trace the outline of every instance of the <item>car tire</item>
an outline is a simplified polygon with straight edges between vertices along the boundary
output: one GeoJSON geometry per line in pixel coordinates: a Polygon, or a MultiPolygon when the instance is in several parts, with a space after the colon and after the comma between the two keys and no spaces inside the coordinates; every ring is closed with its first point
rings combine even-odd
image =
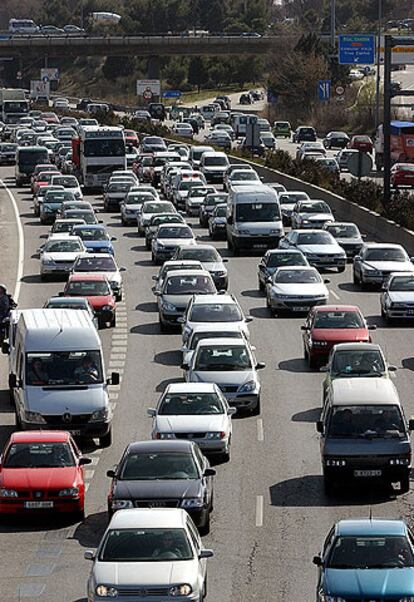
{"type": "Polygon", "coordinates": [[[104,320],[100,317],[98,317],[98,327],[99,329],[103,329],[106,328],[106,324],[107,324],[105,320],[104,320]]]}
{"type": "Polygon", "coordinates": [[[16,408],[15,409],[15,423],[16,429],[21,430],[22,430],[22,424],[16,408]]]}
{"type": "Polygon", "coordinates": [[[324,474],[323,477],[324,492],[326,496],[330,496],[333,494],[334,490],[334,482],[331,476],[324,474]]]}
{"type": "Polygon", "coordinates": [[[259,277],[258,282],[258,287],[260,291],[264,291],[265,290],[265,286],[261,281],[259,277]]]}
{"type": "Polygon", "coordinates": [[[308,355],[308,365],[311,370],[316,370],[318,366],[318,360],[310,355],[309,353],[308,355]]]}
{"type": "Polygon", "coordinates": [[[410,481],[409,474],[407,474],[405,475],[400,480],[400,488],[399,493],[402,494],[407,493],[410,489],[410,481]]]}
{"type": "Polygon", "coordinates": [[[256,406],[251,410],[251,415],[260,415],[261,411],[261,399],[259,395],[256,406]]]}
{"type": "Polygon", "coordinates": [[[151,245],[149,239],[146,239],[146,241],[145,245],[147,250],[149,251],[151,249],[151,245]]]}
{"type": "Polygon", "coordinates": [[[308,355],[309,357],[308,351],[305,345],[303,345],[303,352],[304,360],[307,361],[308,361],[308,355]]]}
{"type": "Polygon", "coordinates": [[[102,448],[109,448],[112,443],[112,428],[110,428],[109,432],[105,435],[101,437],[99,437],[99,446],[102,448]]]}
{"type": "Polygon", "coordinates": [[[168,332],[168,328],[166,324],[160,319],[159,320],[160,331],[163,333],[164,333],[168,332]]]}
{"type": "Polygon", "coordinates": [[[356,285],[360,285],[360,280],[356,273],[355,268],[353,271],[353,284],[356,285]]]}
{"type": "Polygon", "coordinates": [[[74,511],[72,515],[74,523],[75,522],[83,522],[85,518],[85,512],[83,508],[82,510],[74,511]]]}
{"type": "Polygon", "coordinates": [[[110,327],[111,327],[115,328],[116,326],[116,315],[114,315],[110,323],[110,327]]]}
{"type": "Polygon", "coordinates": [[[210,513],[207,509],[207,512],[206,517],[202,525],[200,525],[199,529],[200,535],[208,535],[210,531],[210,513]]]}
{"type": "Polygon", "coordinates": [[[338,273],[343,273],[345,271],[346,267],[347,266],[340,266],[342,267],[338,267],[338,273]]]}

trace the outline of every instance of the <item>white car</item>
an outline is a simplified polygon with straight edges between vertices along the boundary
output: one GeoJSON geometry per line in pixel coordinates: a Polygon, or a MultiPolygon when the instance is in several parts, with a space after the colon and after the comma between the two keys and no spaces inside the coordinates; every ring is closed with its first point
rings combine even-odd
{"type": "Polygon", "coordinates": [[[159,226],[152,240],[152,260],[156,265],[170,259],[178,246],[193,246],[197,244],[193,231],[187,224],[177,223],[178,224],[172,223],[168,224],[164,224],[159,226]]]}
{"type": "Polygon", "coordinates": [[[106,276],[117,301],[122,300],[123,289],[123,285],[121,273],[127,269],[124,267],[118,267],[117,263],[112,254],[108,253],[94,253],[86,252],[79,255],[74,263],[72,270],[72,273],[85,273],[102,274],[106,276]]]}
{"type": "Polygon", "coordinates": [[[354,284],[358,284],[362,287],[370,284],[375,285],[381,285],[388,277],[392,272],[414,272],[414,266],[410,258],[405,250],[401,245],[388,243],[365,243],[358,255],[354,257],[353,276],[354,284]]]}
{"type": "Polygon", "coordinates": [[[251,169],[241,169],[232,171],[228,176],[226,180],[226,187],[229,191],[231,187],[242,186],[257,186],[263,184],[257,172],[251,169]]]}
{"type": "Polygon", "coordinates": [[[321,200],[301,200],[297,202],[292,211],[291,218],[291,224],[293,229],[304,229],[309,228],[316,229],[323,228],[326,223],[335,221],[332,211],[327,203],[321,200]]]}
{"type": "Polygon", "coordinates": [[[73,193],[76,199],[83,199],[83,194],[80,187],[79,183],[76,177],[72,175],[57,175],[52,177],[51,184],[53,186],[57,185],[58,186],[63,186],[65,190],[73,193]]]}
{"type": "Polygon", "coordinates": [[[178,136],[192,139],[193,137],[194,132],[192,126],[187,123],[179,122],[174,124],[172,128],[172,132],[178,136]]]}
{"type": "Polygon", "coordinates": [[[414,273],[410,272],[399,272],[395,273],[391,273],[389,277],[383,286],[383,291],[381,297],[381,315],[387,321],[394,319],[414,319],[414,273]]]}
{"type": "Polygon", "coordinates": [[[204,454],[218,454],[227,462],[230,458],[232,430],[231,416],[236,412],[236,408],[230,408],[226,399],[217,385],[213,383],[175,383],[168,385],[161,397],[156,408],[150,408],[147,413],[153,417],[152,431],[151,435],[153,439],[176,439],[184,438],[192,440],[200,447],[204,454]]]}
{"type": "Polygon", "coordinates": [[[152,216],[156,214],[169,213],[175,213],[176,209],[172,203],[168,201],[161,201],[155,200],[153,201],[148,201],[143,204],[141,211],[138,215],[137,220],[138,229],[138,233],[142,236],[144,235],[144,228],[148,225],[150,220],[152,216]]]}
{"type": "Polygon", "coordinates": [[[241,329],[237,323],[228,323],[223,325],[222,323],[201,323],[193,326],[192,331],[185,344],[183,344],[181,349],[183,356],[182,363],[182,367],[188,366],[194,353],[199,341],[208,338],[234,338],[247,340],[245,332],[241,329]]]}
{"type": "Polygon", "coordinates": [[[161,291],[165,278],[170,271],[180,270],[184,270],[188,269],[191,270],[196,269],[202,270],[204,269],[200,261],[190,260],[171,260],[165,262],[160,269],[158,274],[153,276],[152,278],[156,283],[152,290],[155,294],[157,291],[161,291]]]}
{"type": "Polygon", "coordinates": [[[207,194],[212,194],[218,191],[212,186],[205,186],[201,184],[196,186],[192,186],[186,198],[185,204],[186,212],[188,216],[195,216],[199,215],[200,208],[207,194]]]}
{"type": "Polygon", "coordinates": [[[159,196],[159,194],[155,187],[151,186],[153,185],[143,183],[139,183],[139,185],[131,187],[130,189],[130,193],[144,193],[151,194],[154,199],[157,200],[161,200],[159,196]]]}
{"type": "Polygon", "coordinates": [[[204,549],[197,529],[188,513],[184,509],[172,508],[162,508],[144,509],[135,508],[116,511],[105,531],[97,551],[87,550],[84,555],[85,559],[94,561],[87,585],[88,602],[100,602],[105,599],[132,599],[128,593],[133,592],[133,602],[148,602],[148,599],[166,600],[175,597],[183,602],[199,602],[205,597],[207,590],[207,572],[206,559],[213,556],[212,550],[204,549]]]}
{"type": "Polygon", "coordinates": [[[56,235],[46,242],[40,253],[40,275],[42,282],[51,276],[68,276],[75,262],[79,255],[86,252],[86,248],[79,236],[62,236],[56,235]]]}
{"type": "Polygon", "coordinates": [[[277,268],[269,280],[266,285],[266,298],[267,306],[270,310],[272,314],[284,312],[290,312],[307,313],[314,305],[325,305],[329,297],[329,292],[326,286],[329,280],[323,280],[316,268],[304,266],[289,266],[277,268]]]}
{"type": "Polygon", "coordinates": [[[127,169],[128,170],[116,170],[112,172],[111,177],[112,178],[125,178],[134,180],[137,184],[139,184],[139,180],[135,173],[131,170],[127,169]]]}

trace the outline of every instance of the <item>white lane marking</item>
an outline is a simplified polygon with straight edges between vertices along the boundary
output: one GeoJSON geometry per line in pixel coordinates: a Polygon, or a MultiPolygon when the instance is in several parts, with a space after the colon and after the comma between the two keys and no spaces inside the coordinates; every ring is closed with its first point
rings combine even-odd
{"type": "Polygon", "coordinates": [[[110,357],[110,363],[114,360],[125,360],[126,358],[126,354],[124,353],[112,353],[110,357]]]}
{"type": "Polygon", "coordinates": [[[256,514],[255,521],[256,527],[262,527],[263,525],[263,511],[264,499],[262,495],[258,495],[257,497],[256,495],[256,514]]]}
{"type": "Polygon", "coordinates": [[[93,469],[86,469],[84,475],[85,480],[90,480],[92,479],[95,472],[95,470],[93,469]]]}
{"type": "Polygon", "coordinates": [[[264,436],[263,421],[260,417],[258,420],[257,418],[257,440],[260,442],[264,441],[264,436]]]}
{"type": "Polygon", "coordinates": [[[334,296],[335,299],[340,300],[340,297],[334,290],[330,289],[330,293],[334,296]]]}
{"type": "Polygon", "coordinates": [[[128,336],[127,334],[120,334],[114,333],[112,336],[112,341],[119,340],[117,341],[125,340],[129,337],[128,336]]]}
{"type": "Polygon", "coordinates": [[[3,186],[11,201],[15,215],[18,232],[18,237],[19,241],[18,244],[19,248],[18,253],[18,265],[17,270],[16,283],[13,296],[14,300],[17,302],[20,294],[21,285],[21,281],[23,276],[24,260],[24,235],[20,216],[19,211],[15,197],[3,181],[0,178],[0,184],[3,186]]]}

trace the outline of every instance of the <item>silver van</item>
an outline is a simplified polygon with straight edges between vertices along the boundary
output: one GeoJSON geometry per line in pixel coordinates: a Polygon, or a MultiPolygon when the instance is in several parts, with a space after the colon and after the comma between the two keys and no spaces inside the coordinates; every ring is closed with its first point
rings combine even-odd
{"type": "Polygon", "coordinates": [[[226,228],[228,248],[233,250],[236,256],[241,249],[257,249],[276,248],[284,234],[280,206],[277,195],[270,187],[260,184],[256,186],[234,186],[230,191],[227,203],[226,228]]]}
{"type": "Polygon", "coordinates": [[[110,379],[106,380],[101,342],[91,318],[86,312],[68,309],[31,309],[16,313],[11,323],[9,349],[3,345],[3,351],[9,354],[9,385],[16,415],[16,426],[25,430],[46,428],[69,431],[72,435],[98,439],[101,446],[106,447],[111,444],[112,436],[111,425],[112,413],[109,405],[108,384],[119,384],[119,374],[113,372],[110,379]]]}

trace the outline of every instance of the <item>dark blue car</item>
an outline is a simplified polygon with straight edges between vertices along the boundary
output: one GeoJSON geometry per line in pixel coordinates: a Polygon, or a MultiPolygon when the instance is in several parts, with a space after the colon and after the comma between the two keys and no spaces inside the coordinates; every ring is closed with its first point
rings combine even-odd
{"type": "Polygon", "coordinates": [[[404,521],[383,519],[361,519],[359,520],[343,520],[334,525],[326,539],[320,556],[315,556],[313,562],[320,568],[316,595],[317,602],[386,602],[391,601],[414,602],[414,538],[404,521]]]}
{"type": "Polygon", "coordinates": [[[99,253],[109,253],[114,255],[114,250],[112,242],[117,238],[109,236],[104,226],[100,224],[86,224],[84,225],[78,225],[73,227],[73,235],[79,236],[82,240],[88,252],[99,253]]]}

